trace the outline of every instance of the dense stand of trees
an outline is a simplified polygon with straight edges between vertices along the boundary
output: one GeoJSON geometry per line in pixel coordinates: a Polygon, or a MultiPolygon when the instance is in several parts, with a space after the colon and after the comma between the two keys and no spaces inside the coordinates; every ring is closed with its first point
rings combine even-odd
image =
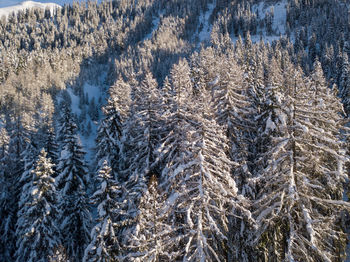
{"type": "Polygon", "coordinates": [[[274,12],[272,8],[265,14],[259,14],[259,0],[205,1],[114,0],[95,3],[66,5],[52,15],[46,10],[29,9],[0,19],[0,261],[306,261],[341,261],[345,260],[350,206],[345,199],[348,186],[349,131],[347,118],[350,108],[349,28],[348,3],[340,0],[320,1],[286,1],[286,35],[273,43],[252,42],[251,35],[268,35],[279,34],[273,24],[274,12]],[[198,43],[198,35],[206,21],[201,20],[210,3],[214,7],[208,21],[211,31],[206,43],[198,43]],[[100,86],[101,97],[90,97],[87,83],[100,86]],[[83,148],[82,139],[95,141],[95,148],[83,148]],[[231,37],[239,37],[235,43],[231,37]]]}

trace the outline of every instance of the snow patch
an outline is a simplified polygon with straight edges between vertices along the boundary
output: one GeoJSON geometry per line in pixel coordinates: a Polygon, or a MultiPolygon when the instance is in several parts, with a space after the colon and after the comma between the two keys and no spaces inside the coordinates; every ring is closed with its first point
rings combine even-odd
{"type": "MultiPolygon", "coordinates": [[[[88,2],[85,0],[39,0],[35,1],[44,4],[50,3],[54,3],[61,6],[62,6],[66,5],[64,4],[71,5],[73,2],[82,4],[88,2]]],[[[21,4],[22,1],[23,3],[23,0],[1,0],[0,3],[0,8],[7,7],[9,7],[21,4]]],[[[102,1],[103,0],[98,0],[97,3],[101,3],[102,1]]]]}
{"type": "MultiPolygon", "coordinates": [[[[286,24],[287,8],[288,0],[283,0],[272,5],[266,5],[264,1],[261,2],[252,6],[252,12],[253,12],[259,15],[258,19],[263,20],[267,14],[272,10],[274,11],[274,15],[272,23],[272,28],[274,32],[274,35],[268,35],[265,29],[261,30],[258,30],[258,33],[254,35],[251,35],[251,39],[253,43],[261,41],[272,43],[274,41],[279,40],[282,35],[282,37],[286,36],[286,24]]],[[[232,37],[233,42],[236,42],[238,39],[238,37],[232,37]]],[[[292,36],[291,37],[291,41],[293,41],[292,36]]]]}
{"type": "Polygon", "coordinates": [[[71,102],[71,107],[72,113],[77,114],[75,115],[79,115],[81,113],[81,109],[79,107],[79,102],[80,100],[78,96],[74,94],[72,89],[70,88],[68,88],[66,89],[68,93],[70,96],[72,103],[71,102]]]}
{"type": "Polygon", "coordinates": [[[252,7],[252,11],[257,14],[259,19],[261,19],[261,20],[265,18],[266,10],[265,5],[265,1],[264,3],[263,1],[258,4],[253,5],[252,7]]]}
{"type": "Polygon", "coordinates": [[[216,5],[216,1],[212,1],[214,2],[208,5],[208,10],[203,14],[199,17],[199,24],[202,25],[202,29],[198,34],[199,42],[207,41],[210,40],[211,30],[212,27],[209,22],[210,15],[212,14],[214,9],[216,5]]]}
{"type": "Polygon", "coordinates": [[[286,26],[286,21],[287,9],[286,11],[287,2],[288,1],[284,0],[278,3],[273,6],[274,10],[274,17],[273,24],[273,28],[277,33],[284,35],[286,31],[285,24],[286,26]]]}
{"type": "Polygon", "coordinates": [[[7,17],[12,13],[16,13],[20,11],[23,11],[27,9],[34,8],[44,9],[48,8],[52,14],[59,8],[61,8],[61,6],[57,4],[53,3],[43,3],[31,1],[25,1],[21,3],[20,4],[6,7],[0,8],[0,17],[4,16],[7,17]]]}
{"type": "Polygon", "coordinates": [[[153,34],[157,29],[159,25],[160,19],[160,17],[154,17],[152,21],[153,27],[151,31],[145,38],[145,40],[148,40],[152,38],[153,34]]]}

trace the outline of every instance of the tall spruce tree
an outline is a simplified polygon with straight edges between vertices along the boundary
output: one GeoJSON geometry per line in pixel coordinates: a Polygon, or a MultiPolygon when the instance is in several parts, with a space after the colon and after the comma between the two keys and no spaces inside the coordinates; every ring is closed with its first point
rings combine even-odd
{"type": "Polygon", "coordinates": [[[131,234],[128,245],[129,252],[122,259],[129,259],[132,261],[166,261],[171,260],[177,256],[172,253],[174,243],[173,240],[176,236],[173,231],[173,227],[168,223],[167,216],[170,208],[165,200],[165,194],[159,193],[157,177],[153,174],[149,180],[147,190],[141,198],[139,207],[140,211],[136,219],[136,225],[131,234]]]}
{"type": "Polygon", "coordinates": [[[50,159],[47,159],[46,151],[42,150],[34,170],[32,171],[33,179],[27,182],[28,186],[23,187],[24,191],[23,194],[27,194],[29,196],[21,199],[27,202],[20,204],[22,207],[17,223],[17,229],[16,233],[17,237],[17,242],[16,261],[40,261],[45,262],[54,257],[55,251],[60,246],[60,232],[56,223],[58,215],[56,190],[54,184],[52,164],[50,159]]]}
{"type": "Polygon", "coordinates": [[[0,217],[2,218],[0,222],[0,234],[5,237],[0,237],[0,256],[4,258],[6,257],[6,248],[8,239],[6,239],[5,234],[6,230],[8,221],[7,205],[9,194],[9,187],[8,180],[9,172],[7,166],[8,160],[9,162],[8,155],[8,147],[10,138],[5,128],[1,126],[0,131],[0,193],[0,217]]]}
{"type": "Polygon", "coordinates": [[[126,194],[124,194],[124,198],[128,202],[127,213],[130,219],[134,219],[137,215],[139,201],[146,190],[150,172],[152,172],[152,165],[154,161],[154,150],[158,144],[157,135],[157,126],[159,122],[158,118],[159,98],[157,84],[150,72],[145,74],[144,79],[139,87],[135,87],[133,100],[131,106],[132,113],[129,118],[125,123],[123,143],[122,159],[124,167],[120,174],[120,179],[125,181],[126,194]]]}
{"type": "Polygon", "coordinates": [[[99,127],[96,141],[97,147],[96,159],[98,163],[98,167],[102,167],[104,160],[107,160],[112,169],[115,177],[117,177],[117,173],[121,164],[120,161],[120,156],[122,133],[123,123],[127,116],[130,104],[130,86],[119,77],[115,84],[110,88],[109,93],[110,97],[108,100],[107,105],[103,107],[104,118],[99,127]]]}
{"type": "Polygon", "coordinates": [[[177,236],[172,239],[174,245],[166,248],[173,254],[172,260],[181,259],[188,261],[222,261],[231,258],[238,247],[238,243],[231,241],[229,246],[229,218],[233,215],[232,211],[243,216],[248,219],[250,212],[244,208],[244,198],[238,200],[237,195],[238,190],[231,174],[234,164],[226,154],[228,147],[227,139],[222,129],[216,122],[209,106],[210,98],[206,90],[201,90],[200,94],[193,96],[193,92],[188,64],[184,61],[180,61],[171,71],[174,96],[172,100],[174,104],[169,108],[175,108],[167,112],[169,124],[173,127],[158,150],[158,159],[164,159],[164,166],[162,171],[160,188],[165,192],[167,201],[166,203],[169,207],[167,223],[172,226],[177,236]]]}
{"type": "Polygon", "coordinates": [[[112,171],[108,164],[107,160],[104,160],[103,167],[99,170],[98,177],[99,187],[92,196],[91,201],[94,205],[97,205],[98,214],[97,223],[91,231],[91,241],[85,251],[83,261],[90,262],[94,261],[107,262],[118,261],[118,257],[120,254],[121,248],[118,241],[118,236],[114,226],[115,221],[121,211],[121,206],[119,205],[118,198],[121,198],[121,192],[119,184],[113,177],[112,171]]]}
{"type": "Polygon", "coordinates": [[[339,96],[340,96],[343,103],[345,112],[348,114],[349,114],[350,110],[350,67],[347,54],[344,54],[343,62],[341,70],[341,74],[339,88],[339,96]]]}
{"type": "Polygon", "coordinates": [[[300,71],[286,62],[283,95],[274,105],[274,118],[266,118],[266,129],[271,135],[271,142],[264,154],[270,156],[266,168],[261,170],[259,195],[254,205],[254,215],[259,226],[256,240],[262,256],[265,260],[308,261],[332,261],[343,258],[345,243],[345,235],[339,222],[341,211],[347,204],[342,201],[343,183],[346,177],[343,167],[344,162],[343,143],[340,136],[342,121],[340,114],[342,110],[341,104],[330,89],[328,89],[324,79],[320,63],[316,61],[313,72],[309,81],[302,80],[300,71]]]}
{"type": "Polygon", "coordinates": [[[64,112],[64,123],[60,130],[63,139],[61,155],[58,161],[56,183],[60,197],[59,201],[60,215],[58,222],[61,226],[61,230],[64,241],[63,243],[67,252],[69,260],[74,261],[81,261],[86,246],[90,241],[90,226],[91,220],[86,193],[89,177],[88,170],[86,166],[84,158],[85,154],[76,134],[76,125],[73,121],[68,107],[64,112]]]}

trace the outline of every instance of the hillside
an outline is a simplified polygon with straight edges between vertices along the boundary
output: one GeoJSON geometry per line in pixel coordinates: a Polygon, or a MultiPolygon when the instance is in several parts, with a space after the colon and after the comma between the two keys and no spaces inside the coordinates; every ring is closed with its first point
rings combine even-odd
{"type": "Polygon", "coordinates": [[[0,36],[0,234],[0,261],[260,261],[346,261],[349,230],[348,174],[349,162],[348,115],[350,111],[349,21],[347,1],[247,0],[119,0],[70,4],[54,1],[27,2],[9,7],[0,7],[0,36]]]}

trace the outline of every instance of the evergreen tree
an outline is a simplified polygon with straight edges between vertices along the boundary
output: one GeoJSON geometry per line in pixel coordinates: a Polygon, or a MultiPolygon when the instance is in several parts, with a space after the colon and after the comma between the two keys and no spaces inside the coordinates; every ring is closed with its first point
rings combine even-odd
{"type": "Polygon", "coordinates": [[[136,221],[136,225],[134,229],[131,233],[131,236],[128,245],[129,252],[124,257],[133,261],[165,261],[172,260],[176,255],[171,252],[174,244],[173,240],[176,236],[173,231],[173,229],[167,222],[167,216],[169,212],[169,207],[165,201],[165,194],[159,194],[157,178],[153,173],[148,184],[148,189],[140,200],[139,211],[136,221]]]}
{"type": "Polygon", "coordinates": [[[234,165],[226,155],[227,141],[222,129],[217,125],[206,104],[209,98],[202,96],[201,107],[192,112],[196,115],[196,123],[192,126],[190,134],[187,139],[189,150],[176,152],[183,157],[170,162],[167,171],[165,184],[170,195],[168,199],[177,198],[171,211],[181,215],[182,220],[176,221],[182,232],[179,237],[182,241],[183,259],[187,261],[197,261],[203,259],[207,261],[222,261],[228,257],[232,260],[241,243],[229,240],[229,221],[231,216],[238,215],[245,219],[250,219],[250,212],[244,208],[244,198],[238,200],[237,196],[238,190],[231,174],[231,169],[234,165]]]}
{"type": "Polygon", "coordinates": [[[229,241],[229,218],[233,215],[232,210],[247,218],[250,214],[243,206],[244,200],[238,202],[237,197],[238,190],[231,174],[231,169],[234,164],[226,155],[228,148],[227,139],[221,127],[214,121],[208,104],[209,98],[206,91],[202,90],[200,95],[196,96],[196,103],[194,103],[188,65],[184,60],[172,68],[173,102],[169,107],[166,118],[171,128],[169,133],[158,150],[158,158],[163,160],[162,180],[160,187],[166,194],[166,202],[169,206],[167,222],[172,227],[176,237],[172,237],[173,245],[165,249],[173,255],[172,260],[182,259],[188,261],[195,261],[203,259],[207,261],[224,260],[229,256],[233,259],[233,254],[238,247],[238,243],[229,241]]]}
{"type": "Polygon", "coordinates": [[[120,77],[115,84],[109,89],[110,97],[108,100],[107,105],[103,107],[104,118],[101,123],[99,127],[96,141],[97,147],[96,159],[97,159],[99,167],[102,167],[104,160],[107,160],[112,169],[115,177],[117,177],[117,172],[119,169],[120,163],[119,158],[121,147],[121,142],[123,123],[127,115],[130,102],[130,86],[124,82],[120,77]]]}
{"type": "Polygon", "coordinates": [[[73,121],[69,110],[65,110],[63,119],[65,120],[60,130],[63,138],[61,155],[58,162],[56,184],[60,194],[59,205],[61,213],[58,221],[61,225],[61,230],[68,256],[71,261],[80,261],[83,257],[84,251],[86,246],[90,241],[89,233],[91,221],[86,193],[88,181],[88,172],[84,158],[85,154],[79,142],[76,132],[77,127],[73,121]]]}
{"type": "Polygon", "coordinates": [[[234,171],[234,176],[238,187],[242,194],[247,196],[254,197],[255,193],[254,185],[252,182],[252,175],[250,172],[251,167],[249,162],[251,158],[250,154],[252,141],[251,137],[254,131],[254,125],[251,117],[256,110],[253,106],[253,102],[248,95],[249,88],[244,84],[243,73],[233,57],[224,57],[220,59],[222,62],[219,82],[213,87],[215,104],[217,113],[217,120],[220,125],[224,127],[228,138],[230,147],[228,155],[231,160],[239,164],[239,165],[234,171]]]}
{"type": "Polygon", "coordinates": [[[310,261],[331,261],[341,258],[344,251],[345,241],[345,235],[339,223],[340,215],[345,203],[341,200],[343,189],[342,184],[346,176],[343,169],[344,158],[339,131],[343,123],[339,114],[342,109],[341,105],[330,89],[328,89],[324,80],[320,63],[316,61],[310,81],[306,82],[301,77],[300,71],[296,70],[290,65],[286,67],[285,76],[285,91],[280,100],[276,102],[274,110],[276,117],[267,119],[266,130],[273,129],[270,146],[266,149],[265,154],[270,156],[266,168],[261,170],[259,196],[254,205],[256,221],[259,226],[257,237],[259,248],[265,260],[310,261]]]}
{"type": "Polygon", "coordinates": [[[33,180],[28,181],[28,185],[23,188],[28,197],[23,197],[20,201],[26,201],[26,203],[19,203],[22,208],[17,223],[17,228],[16,235],[18,236],[17,241],[16,261],[48,261],[54,256],[54,252],[60,243],[60,234],[56,224],[58,214],[57,211],[57,199],[56,190],[54,184],[52,165],[51,161],[47,157],[46,151],[42,150],[41,152],[35,168],[32,172],[33,176],[33,180]]]}
{"type": "Polygon", "coordinates": [[[4,218],[2,231],[4,240],[6,238],[5,260],[12,261],[16,248],[16,223],[17,219],[18,205],[21,193],[22,185],[20,182],[21,177],[24,171],[24,162],[22,158],[22,153],[25,149],[27,144],[29,135],[28,128],[25,128],[21,117],[18,116],[12,126],[12,130],[10,133],[10,137],[8,155],[6,169],[5,184],[6,188],[5,193],[5,199],[3,208],[4,218]]]}
{"type": "Polygon", "coordinates": [[[343,103],[345,112],[348,114],[349,114],[350,110],[350,68],[348,60],[348,56],[345,54],[343,59],[343,63],[341,73],[340,83],[339,90],[339,96],[340,96],[343,103]]]}
{"type": "Polygon", "coordinates": [[[121,160],[124,168],[121,170],[119,179],[122,181],[125,188],[122,199],[126,203],[125,208],[125,214],[121,219],[125,222],[119,221],[123,226],[119,229],[123,234],[128,236],[123,238],[122,244],[126,247],[131,233],[135,226],[135,220],[139,211],[139,203],[142,196],[147,191],[147,181],[149,178],[149,174],[153,172],[154,168],[154,150],[157,146],[158,142],[158,129],[159,121],[158,112],[160,101],[157,87],[157,83],[153,78],[151,73],[146,73],[144,79],[139,87],[135,87],[132,91],[133,99],[130,110],[130,116],[125,123],[121,156],[121,160]]]}
{"type": "Polygon", "coordinates": [[[9,189],[8,178],[9,174],[7,166],[8,160],[9,162],[8,155],[8,147],[10,138],[5,128],[1,126],[0,131],[0,193],[0,217],[2,218],[0,222],[0,233],[3,237],[0,238],[0,256],[4,258],[6,257],[6,250],[7,242],[10,239],[5,238],[5,233],[8,226],[7,224],[8,222],[7,203],[9,195],[9,189]]]}
{"type": "Polygon", "coordinates": [[[97,223],[91,231],[91,242],[86,248],[83,261],[99,261],[104,262],[118,261],[118,256],[121,249],[117,237],[118,237],[113,224],[115,220],[121,211],[117,199],[121,197],[121,193],[119,185],[112,175],[112,171],[105,160],[102,167],[99,172],[98,177],[99,187],[93,195],[91,199],[93,204],[97,205],[98,214],[97,223]]]}

